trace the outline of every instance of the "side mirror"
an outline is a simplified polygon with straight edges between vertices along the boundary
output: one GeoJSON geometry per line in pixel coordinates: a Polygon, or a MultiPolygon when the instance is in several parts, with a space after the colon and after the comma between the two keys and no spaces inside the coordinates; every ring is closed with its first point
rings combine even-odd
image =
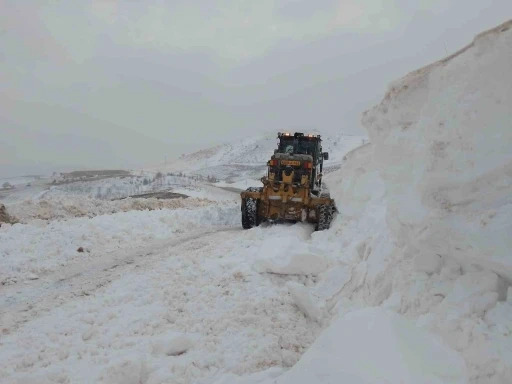
{"type": "Polygon", "coordinates": [[[323,152],[323,155],[322,153],[324,160],[328,160],[329,159],[329,155],[328,152],[323,152]]]}

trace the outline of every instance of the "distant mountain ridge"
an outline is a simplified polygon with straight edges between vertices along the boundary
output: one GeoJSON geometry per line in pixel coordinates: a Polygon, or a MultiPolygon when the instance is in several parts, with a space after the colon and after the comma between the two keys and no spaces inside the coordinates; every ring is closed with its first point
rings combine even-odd
{"type": "MultiPolygon", "coordinates": [[[[183,155],[177,160],[167,164],[162,164],[152,167],[151,170],[166,172],[182,172],[204,176],[209,175],[214,176],[222,180],[241,180],[245,178],[259,178],[266,168],[266,163],[277,147],[277,132],[273,132],[245,138],[241,140],[229,142],[200,150],[192,153],[183,155]]],[[[324,134],[314,130],[303,133],[322,134],[323,152],[329,152],[329,159],[325,164],[326,168],[339,166],[346,153],[368,141],[367,136],[362,136],[343,134],[324,134]]]]}

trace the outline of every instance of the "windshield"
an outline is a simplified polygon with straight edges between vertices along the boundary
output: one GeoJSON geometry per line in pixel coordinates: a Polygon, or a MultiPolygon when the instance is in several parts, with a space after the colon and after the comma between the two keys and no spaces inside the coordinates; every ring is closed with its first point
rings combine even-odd
{"type": "Polygon", "coordinates": [[[288,138],[281,138],[279,148],[279,152],[282,153],[293,153],[294,149],[294,138],[292,137],[288,138]]]}
{"type": "Polygon", "coordinates": [[[297,153],[302,154],[314,155],[316,147],[316,142],[315,140],[303,139],[299,139],[297,151],[297,153]]]}

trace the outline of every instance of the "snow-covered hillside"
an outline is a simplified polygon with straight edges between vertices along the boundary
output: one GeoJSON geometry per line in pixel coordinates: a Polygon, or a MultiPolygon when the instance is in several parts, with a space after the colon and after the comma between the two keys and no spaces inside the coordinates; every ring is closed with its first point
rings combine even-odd
{"type": "Polygon", "coordinates": [[[91,181],[79,181],[52,186],[37,196],[38,199],[44,198],[75,197],[84,197],[101,200],[110,200],[124,198],[131,196],[161,191],[172,191],[178,193],[183,193],[188,196],[200,197],[201,191],[204,196],[213,194],[217,198],[219,194],[218,191],[212,191],[207,185],[207,180],[200,179],[196,177],[189,177],[150,172],[140,172],[128,177],[117,177],[91,181]]]}
{"type": "MultiPolygon", "coordinates": [[[[167,172],[184,172],[204,176],[214,176],[221,180],[233,182],[249,179],[258,179],[265,173],[266,163],[277,146],[277,131],[258,136],[250,137],[234,142],[229,142],[183,156],[179,159],[169,164],[151,167],[147,170],[167,172]]],[[[323,150],[329,152],[330,158],[325,164],[327,173],[331,169],[337,169],[346,153],[367,141],[367,137],[342,134],[333,135],[316,131],[312,131],[307,133],[322,134],[323,150]]]]}
{"type": "MultiPolygon", "coordinates": [[[[228,143],[181,157],[182,161],[202,166],[201,162],[205,162],[208,165],[245,164],[257,165],[266,162],[272,154],[277,145],[277,133],[273,132],[260,136],[250,137],[240,141],[228,143]]],[[[329,151],[333,162],[339,162],[345,153],[349,150],[360,144],[365,137],[361,136],[347,135],[343,134],[335,135],[322,134],[323,143],[322,141],[324,151],[329,151]]],[[[320,134],[318,131],[307,132],[307,133],[320,134]]]]}

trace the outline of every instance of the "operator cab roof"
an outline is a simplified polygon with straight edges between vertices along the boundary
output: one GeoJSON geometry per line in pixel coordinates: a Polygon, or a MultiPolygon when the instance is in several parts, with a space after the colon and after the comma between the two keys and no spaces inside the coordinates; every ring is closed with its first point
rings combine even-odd
{"type": "Polygon", "coordinates": [[[278,138],[285,138],[287,137],[299,139],[301,138],[306,139],[314,139],[321,140],[321,135],[317,134],[305,134],[301,132],[295,132],[294,134],[287,132],[278,132],[278,138]]]}

